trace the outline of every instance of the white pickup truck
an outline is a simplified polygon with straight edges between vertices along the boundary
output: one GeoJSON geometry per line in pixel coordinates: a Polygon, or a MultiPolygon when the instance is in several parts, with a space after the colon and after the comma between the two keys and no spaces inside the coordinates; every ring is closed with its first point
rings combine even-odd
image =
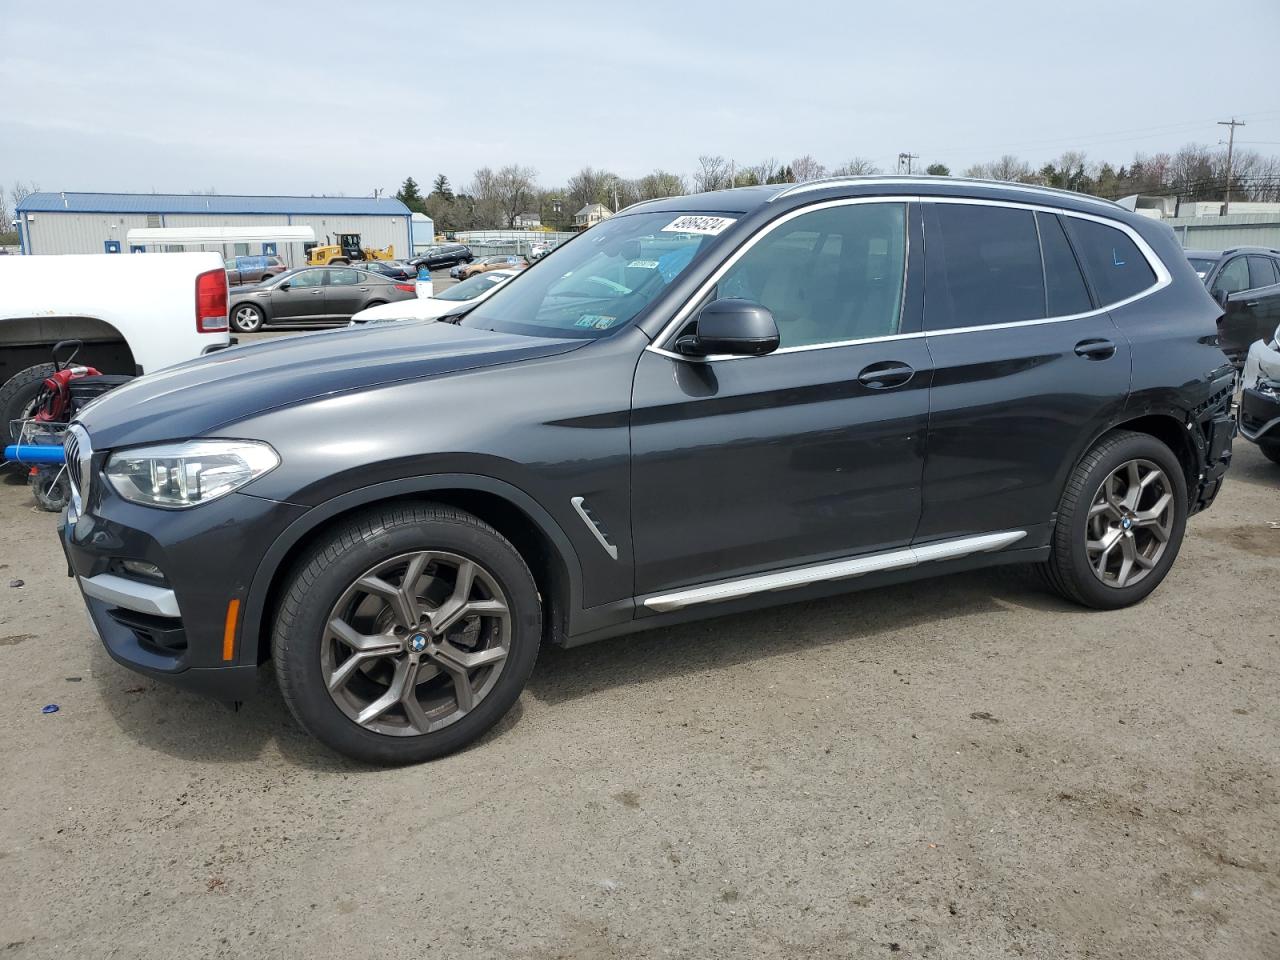
{"type": "Polygon", "coordinates": [[[8,440],[10,421],[26,416],[44,378],[53,371],[49,353],[56,342],[72,339],[84,342],[75,362],[97,368],[102,373],[142,375],[228,346],[227,281],[223,259],[213,252],[118,255],[46,255],[0,257],[0,439],[8,440]]]}

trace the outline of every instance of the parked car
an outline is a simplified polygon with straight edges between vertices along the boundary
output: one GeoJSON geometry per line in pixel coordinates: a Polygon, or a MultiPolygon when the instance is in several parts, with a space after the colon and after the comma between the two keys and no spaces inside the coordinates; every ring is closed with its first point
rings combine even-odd
{"type": "Polygon", "coordinates": [[[539,260],[554,248],[554,244],[547,242],[536,242],[531,244],[528,257],[530,261],[539,260]]]}
{"type": "Polygon", "coordinates": [[[279,256],[263,255],[265,256],[237,256],[228,258],[225,262],[228,286],[234,286],[268,281],[273,277],[288,270],[287,266],[279,256]]]}
{"type": "Polygon", "coordinates": [[[598,225],[451,323],[413,321],[254,344],[102,397],[70,429],[76,495],[62,543],[107,651],[135,671],[237,701],[256,689],[258,665],[271,658],[286,702],[304,728],[336,750],[368,762],[424,761],[473,742],[516,702],[543,643],[568,644],[880,584],[1005,563],[1037,563],[1054,590],[1083,606],[1111,610],[1139,602],[1162,582],[1177,556],[1189,516],[1211,505],[1231,457],[1233,369],[1213,340],[1218,311],[1166,225],[1077,193],[961,179],[885,177],[748,188],[640,203],[598,225]]]}
{"type": "Polygon", "coordinates": [[[424,264],[431,270],[455,266],[471,262],[474,258],[472,252],[465,244],[445,244],[440,246],[430,247],[407,261],[414,270],[424,264]]]}
{"type": "Polygon", "coordinates": [[[1239,427],[1241,435],[1258,445],[1264,455],[1273,462],[1280,464],[1280,326],[1276,327],[1268,339],[1257,340],[1250,348],[1244,367],[1239,405],[1239,427]]]}
{"type": "Polygon", "coordinates": [[[1212,296],[1222,306],[1223,314],[1218,324],[1220,345],[1236,366],[1242,366],[1251,344],[1270,335],[1280,322],[1280,250],[1260,247],[1238,247],[1218,252],[1188,250],[1186,255],[1212,296]]]}
{"type": "Polygon", "coordinates": [[[1,447],[17,437],[10,423],[29,416],[45,379],[54,372],[50,351],[59,341],[76,339],[84,343],[76,362],[113,375],[143,375],[229,346],[227,317],[227,281],[222,258],[211,251],[155,255],[116,255],[16,256],[0,261],[0,442],[1,447]]]}
{"type": "Polygon", "coordinates": [[[416,297],[414,283],[398,281],[354,267],[310,267],[287,272],[266,283],[232,289],[229,296],[231,325],[237,332],[253,333],[266,325],[347,323],[354,313],[374,305],[416,297]]]}
{"type": "Polygon", "coordinates": [[[519,270],[503,269],[483,273],[451,286],[432,296],[374,306],[361,311],[351,318],[350,326],[415,319],[434,319],[466,309],[481,301],[509,279],[517,275],[519,270]]]}
{"type": "Polygon", "coordinates": [[[528,266],[528,261],[522,256],[504,254],[479,258],[468,264],[462,264],[450,271],[450,276],[463,281],[485,271],[504,269],[522,269],[528,266]]]}
{"type": "Polygon", "coordinates": [[[394,280],[410,280],[416,277],[416,269],[411,267],[407,262],[395,260],[385,261],[371,260],[360,264],[360,268],[394,280]]]}

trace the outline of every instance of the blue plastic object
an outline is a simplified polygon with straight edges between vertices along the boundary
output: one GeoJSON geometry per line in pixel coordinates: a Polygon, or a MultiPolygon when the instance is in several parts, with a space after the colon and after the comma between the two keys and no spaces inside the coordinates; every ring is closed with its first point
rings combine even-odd
{"type": "Polygon", "coordinates": [[[65,463],[65,454],[62,446],[52,445],[14,445],[5,446],[3,456],[4,460],[31,465],[52,465],[65,463]]]}
{"type": "Polygon", "coordinates": [[[42,714],[51,714],[59,711],[59,705],[55,704],[47,704],[42,709],[42,714]]]}

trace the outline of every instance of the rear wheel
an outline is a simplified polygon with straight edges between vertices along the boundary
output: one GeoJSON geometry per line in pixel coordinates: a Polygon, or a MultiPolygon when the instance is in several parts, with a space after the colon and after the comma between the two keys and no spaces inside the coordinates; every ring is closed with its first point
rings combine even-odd
{"type": "Polygon", "coordinates": [[[364,762],[387,764],[415,763],[433,759],[468,745],[496,723],[516,701],[535,663],[541,634],[541,607],[532,576],[516,549],[495,530],[464,511],[425,504],[395,504],[356,516],[323,539],[303,558],[287,586],[275,624],[273,654],[282,694],[300,725],[332,749],[364,762]]]}
{"type": "Polygon", "coordinates": [[[1274,463],[1280,464],[1280,441],[1275,441],[1261,440],[1258,445],[1264,456],[1274,463]]]}
{"type": "Polygon", "coordinates": [[[262,326],[264,318],[261,310],[257,307],[250,304],[243,304],[236,307],[232,313],[232,323],[237,331],[245,333],[257,332],[262,326]]]}
{"type": "Polygon", "coordinates": [[[1149,435],[1117,430],[1101,439],[1081,461],[1069,480],[1061,500],[1049,558],[1042,568],[1047,581],[1061,595],[1083,605],[1100,609],[1118,609],[1141,601],[1161,583],[1175,560],[1185,531],[1188,507],[1186,481],[1182,466],[1166,445],[1149,435]]]}
{"type": "Polygon", "coordinates": [[[48,512],[61,512],[67,505],[70,499],[70,481],[65,467],[38,470],[29,477],[29,485],[34,498],[41,509],[48,512]]]}

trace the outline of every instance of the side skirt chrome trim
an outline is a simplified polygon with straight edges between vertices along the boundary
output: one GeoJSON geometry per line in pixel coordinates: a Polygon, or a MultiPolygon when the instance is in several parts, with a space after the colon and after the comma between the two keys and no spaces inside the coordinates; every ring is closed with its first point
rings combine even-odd
{"type": "Polygon", "coordinates": [[[595,538],[614,561],[618,559],[618,548],[606,538],[594,519],[590,514],[585,506],[585,498],[581,496],[571,497],[571,504],[595,538]]]}
{"type": "Polygon", "coordinates": [[[871,573],[909,568],[926,562],[955,559],[977,553],[1002,550],[1027,536],[1025,529],[1001,532],[932,543],[864,556],[742,578],[649,597],[642,602],[644,607],[659,612],[668,612],[699,604],[728,601],[764,592],[784,590],[816,583],[848,579],[871,573]]]}

